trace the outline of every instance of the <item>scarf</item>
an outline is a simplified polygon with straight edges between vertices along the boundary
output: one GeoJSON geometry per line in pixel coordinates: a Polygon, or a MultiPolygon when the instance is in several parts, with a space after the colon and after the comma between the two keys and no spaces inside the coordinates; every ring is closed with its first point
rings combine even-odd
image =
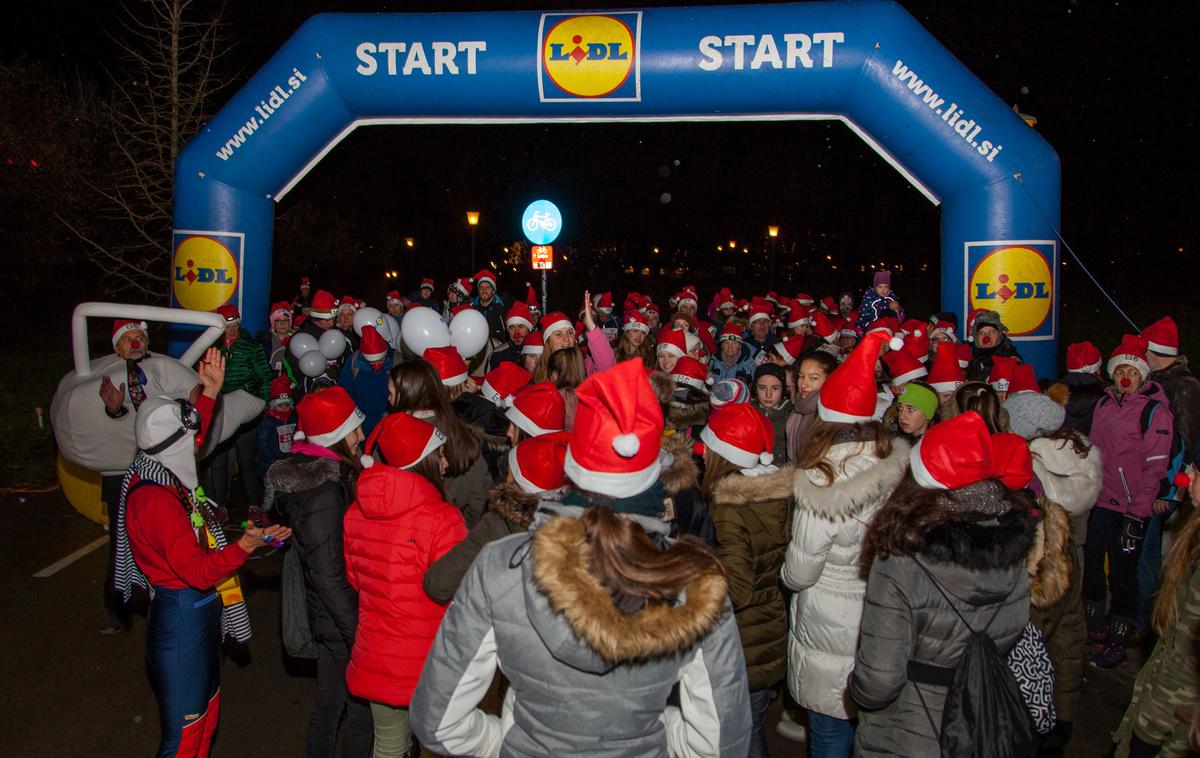
{"type": "MultiPolygon", "coordinates": [[[[144,588],[153,598],[153,589],[133,558],[126,525],[126,505],[133,478],[166,488],[174,493],[190,516],[192,526],[212,537],[216,551],[227,547],[226,535],[207,507],[198,502],[193,492],[185,487],[171,471],[140,451],[122,479],[116,524],[116,550],[114,587],[126,602],[130,600],[134,586],[144,588]]],[[[248,613],[244,600],[222,606],[221,623],[222,637],[228,636],[241,643],[247,642],[252,637],[248,613]]]]}
{"type": "Polygon", "coordinates": [[[661,517],[665,508],[665,499],[669,496],[664,486],[660,481],[654,483],[650,488],[638,494],[623,498],[613,498],[597,494],[586,495],[574,490],[560,501],[565,505],[584,507],[595,505],[609,506],[615,513],[628,513],[657,518],[661,517]]]}

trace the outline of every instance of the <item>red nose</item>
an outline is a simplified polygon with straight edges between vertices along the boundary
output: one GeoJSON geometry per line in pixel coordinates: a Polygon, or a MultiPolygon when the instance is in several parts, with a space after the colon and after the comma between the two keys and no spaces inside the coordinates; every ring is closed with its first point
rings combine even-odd
{"type": "Polygon", "coordinates": [[[130,349],[140,349],[141,345],[140,341],[136,340],[131,340],[130,345],[130,349]]]}
{"type": "Polygon", "coordinates": [[[1121,379],[1119,383],[1124,388],[1128,388],[1131,384],[1131,380],[1127,377],[1121,379]]]}

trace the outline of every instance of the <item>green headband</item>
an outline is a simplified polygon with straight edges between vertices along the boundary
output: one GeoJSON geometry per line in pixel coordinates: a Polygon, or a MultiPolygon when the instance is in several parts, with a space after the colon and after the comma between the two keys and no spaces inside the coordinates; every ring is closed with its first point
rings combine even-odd
{"type": "Polygon", "coordinates": [[[910,382],[905,387],[897,402],[910,404],[920,410],[927,419],[933,419],[939,407],[939,400],[937,394],[925,387],[910,382]]]}

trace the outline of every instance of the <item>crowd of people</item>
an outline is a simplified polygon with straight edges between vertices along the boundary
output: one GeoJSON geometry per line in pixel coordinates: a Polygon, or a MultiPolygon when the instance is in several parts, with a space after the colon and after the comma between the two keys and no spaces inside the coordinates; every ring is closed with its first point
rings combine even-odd
{"type": "MultiPolygon", "coordinates": [[[[1200,439],[1200,385],[1180,353],[1178,327],[1169,317],[1119,341],[1106,361],[1090,342],[1070,345],[1063,377],[1037,377],[995,311],[907,315],[885,270],[860,294],[737,297],[727,288],[704,300],[688,285],[660,306],[646,294],[584,293],[578,312],[542,312],[535,295],[505,303],[492,271],[452,281],[442,299],[428,278],[410,296],[390,291],[376,320],[355,319],[364,303],[301,283],[299,295],[270,307],[268,332],[252,337],[231,305],[220,309],[228,327],[198,367],[202,388],[189,399],[138,397],[135,383],[100,390],[108,415],[136,412],[138,453],[117,500],[115,586],[126,600],[137,586],[153,590],[148,658],[162,712],[162,755],[205,755],[219,705],[217,642],[250,633],[244,602],[228,578],[255,548],[283,549],[283,644],[289,654],[317,659],[317,692],[308,729],[308,755],[331,756],[341,734],[343,756],[405,756],[413,744],[446,755],[767,755],[767,706],[783,697],[780,734],[807,743],[811,756],[973,754],[971,740],[985,739],[1004,755],[1061,755],[1079,718],[1084,667],[1119,667],[1131,646],[1154,646],[1114,740],[1119,756],[1184,755],[1198,746],[1196,622],[1200,620],[1200,520],[1188,500],[1200,494],[1192,464],[1200,439]],[[403,343],[400,322],[416,309],[432,309],[448,324],[464,308],[484,315],[490,339],[476,354],[403,343]],[[264,413],[199,462],[195,455],[221,394],[243,389],[268,403],[264,413]],[[225,543],[226,502],[239,478],[250,514],[241,539],[225,543]],[[301,334],[332,350],[314,360],[301,334]]],[[[114,348],[146,343],[145,324],[117,322],[114,348]]]]}

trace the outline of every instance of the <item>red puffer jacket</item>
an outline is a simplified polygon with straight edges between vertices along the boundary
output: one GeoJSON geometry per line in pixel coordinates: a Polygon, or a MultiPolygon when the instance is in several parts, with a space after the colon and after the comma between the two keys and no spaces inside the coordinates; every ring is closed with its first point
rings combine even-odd
{"type": "Polygon", "coordinates": [[[344,540],[347,575],[351,585],[359,592],[359,623],[346,678],[350,692],[366,700],[407,707],[446,608],[428,598],[421,585],[427,568],[468,535],[458,508],[445,502],[431,483],[419,475],[380,463],[362,472],[357,483],[357,496],[344,517],[344,540]]]}

